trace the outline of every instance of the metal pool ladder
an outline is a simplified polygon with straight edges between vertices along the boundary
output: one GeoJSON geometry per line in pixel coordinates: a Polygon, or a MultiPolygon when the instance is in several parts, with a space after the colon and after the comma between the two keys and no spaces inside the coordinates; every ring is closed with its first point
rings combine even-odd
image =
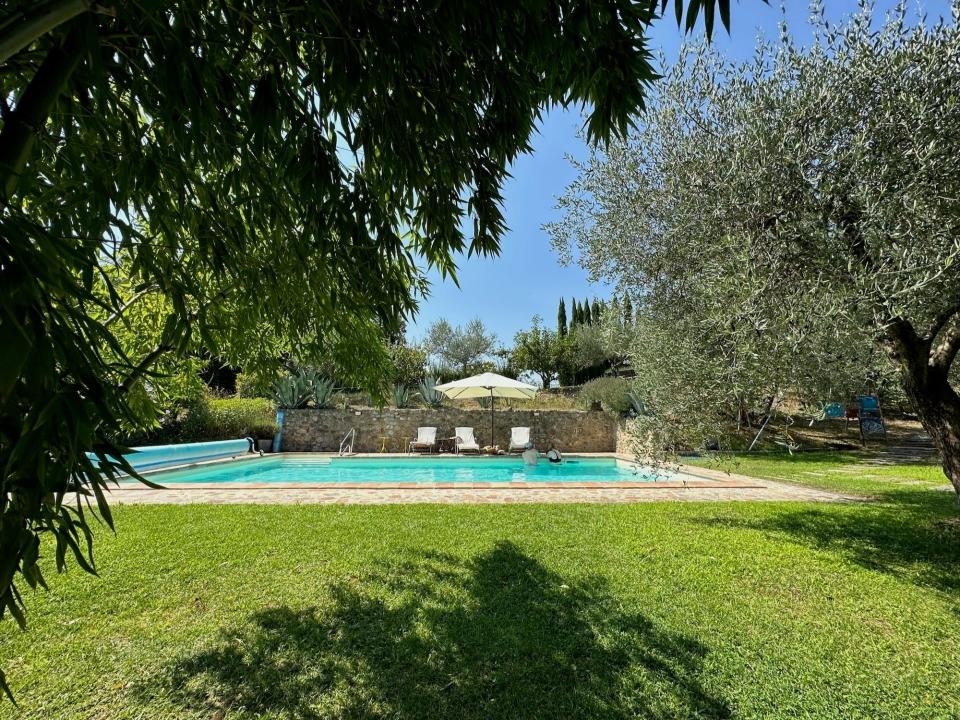
{"type": "Polygon", "coordinates": [[[339,449],[339,455],[342,456],[345,454],[353,454],[353,449],[356,435],[356,431],[353,426],[346,434],[342,440],[339,449]]]}

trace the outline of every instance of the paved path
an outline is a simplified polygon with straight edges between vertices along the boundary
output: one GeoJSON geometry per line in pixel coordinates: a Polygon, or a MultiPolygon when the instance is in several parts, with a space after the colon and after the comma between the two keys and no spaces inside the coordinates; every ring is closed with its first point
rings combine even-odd
{"type": "Polygon", "coordinates": [[[504,487],[493,487],[488,484],[469,486],[440,485],[428,486],[394,485],[375,487],[352,486],[198,485],[155,490],[141,485],[112,490],[110,502],[124,504],[329,504],[478,503],[622,503],[664,501],[841,501],[857,499],[825,491],[696,468],[684,468],[685,473],[697,475],[688,480],[686,487],[680,482],[613,483],[603,484],[514,484],[504,487]]]}

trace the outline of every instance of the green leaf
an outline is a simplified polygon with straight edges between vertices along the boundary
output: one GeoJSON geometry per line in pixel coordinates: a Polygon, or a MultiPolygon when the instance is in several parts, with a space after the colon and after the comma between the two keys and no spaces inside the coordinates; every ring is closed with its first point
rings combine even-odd
{"type": "Polygon", "coordinates": [[[10,394],[21,373],[22,368],[28,359],[31,346],[31,342],[18,325],[13,322],[7,320],[0,323],[0,347],[4,347],[4,360],[0,365],[0,398],[4,398],[10,394]]]}
{"type": "Polygon", "coordinates": [[[686,32],[690,32],[695,27],[701,7],[701,3],[705,1],[708,6],[715,0],[689,0],[689,5],[687,11],[685,29],[686,32]]]}

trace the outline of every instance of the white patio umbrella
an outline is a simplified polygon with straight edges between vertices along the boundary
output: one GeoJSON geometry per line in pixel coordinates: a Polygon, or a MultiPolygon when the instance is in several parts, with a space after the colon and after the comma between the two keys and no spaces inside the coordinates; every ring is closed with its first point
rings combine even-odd
{"type": "Polygon", "coordinates": [[[491,398],[491,444],[493,444],[494,430],[494,408],[493,397],[531,399],[535,397],[538,389],[534,386],[494,373],[489,372],[435,386],[437,390],[442,392],[451,399],[465,399],[487,397],[491,398]]]}

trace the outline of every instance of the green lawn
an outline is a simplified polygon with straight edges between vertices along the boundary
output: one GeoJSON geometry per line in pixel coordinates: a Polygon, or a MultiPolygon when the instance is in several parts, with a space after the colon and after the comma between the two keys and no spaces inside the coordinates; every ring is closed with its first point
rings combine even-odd
{"type": "Polygon", "coordinates": [[[28,593],[31,628],[22,634],[8,620],[0,626],[0,660],[18,696],[20,711],[0,704],[0,716],[16,718],[844,718],[957,718],[960,712],[960,524],[948,494],[903,482],[880,502],[843,504],[737,503],[658,503],[627,506],[253,506],[125,507],[117,510],[118,535],[98,538],[100,580],[74,570],[52,580],[52,592],[28,593]]]}
{"type": "Polygon", "coordinates": [[[774,453],[740,454],[732,457],[710,458],[684,458],[685,463],[723,470],[760,478],[792,482],[839,492],[860,494],[896,500],[898,495],[908,496],[918,490],[949,488],[949,483],[939,465],[927,463],[908,463],[886,466],[867,464],[865,454],[850,452],[803,452],[794,454],[774,453]]]}

